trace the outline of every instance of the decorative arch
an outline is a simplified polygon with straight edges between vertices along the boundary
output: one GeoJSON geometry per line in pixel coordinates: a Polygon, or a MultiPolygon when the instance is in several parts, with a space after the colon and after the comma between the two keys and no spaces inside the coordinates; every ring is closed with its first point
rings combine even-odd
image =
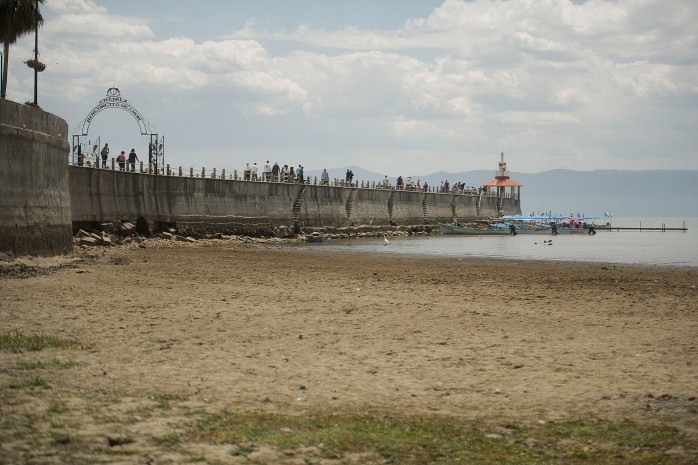
{"type": "Polygon", "coordinates": [[[87,146],[86,140],[91,122],[101,111],[114,108],[123,110],[131,114],[138,123],[141,135],[149,136],[149,163],[149,170],[153,170],[155,174],[162,172],[164,165],[164,135],[160,140],[158,133],[152,130],[148,121],[142,114],[125,99],[121,97],[120,91],[116,86],[108,89],[106,97],[100,100],[96,106],[91,110],[83,121],[76,128],[73,133],[73,163],[82,166],[85,162],[86,157],[94,157],[97,165],[99,161],[99,142],[91,148],[87,146]]]}

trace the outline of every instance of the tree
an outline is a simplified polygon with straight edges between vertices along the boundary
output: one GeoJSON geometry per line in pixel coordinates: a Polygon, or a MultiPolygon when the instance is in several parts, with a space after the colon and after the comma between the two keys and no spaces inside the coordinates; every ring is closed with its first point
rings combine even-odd
{"type": "Polygon", "coordinates": [[[19,38],[36,30],[39,25],[43,24],[43,19],[38,7],[39,3],[44,3],[44,0],[0,0],[0,37],[2,38],[4,51],[3,56],[3,64],[0,93],[0,98],[6,98],[6,93],[9,58],[9,46],[15,43],[19,38]]]}

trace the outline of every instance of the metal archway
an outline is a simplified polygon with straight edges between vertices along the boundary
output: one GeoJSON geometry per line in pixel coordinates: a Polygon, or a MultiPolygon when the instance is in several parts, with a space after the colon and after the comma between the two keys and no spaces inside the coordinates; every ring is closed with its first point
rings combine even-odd
{"type": "Polygon", "coordinates": [[[118,88],[114,87],[108,89],[106,96],[93,108],[81,124],[77,126],[73,133],[72,163],[80,166],[85,165],[85,157],[94,157],[96,166],[99,166],[98,157],[99,142],[90,148],[90,143],[86,141],[90,124],[96,115],[105,109],[116,108],[125,110],[135,118],[139,126],[141,135],[149,137],[149,171],[157,174],[163,172],[164,162],[164,136],[158,139],[159,135],[152,130],[147,119],[143,117],[139,111],[122,98],[118,88]]]}

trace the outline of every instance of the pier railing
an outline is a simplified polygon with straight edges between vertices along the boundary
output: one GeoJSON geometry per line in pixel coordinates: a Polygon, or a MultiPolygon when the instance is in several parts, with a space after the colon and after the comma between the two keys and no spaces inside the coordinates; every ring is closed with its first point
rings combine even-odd
{"type": "MultiPolygon", "coordinates": [[[[421,192],[438,193],[479,197],[499,197],[496,189],[485,191],[470,187],[459,189],[451,187],[446,191],[440,186],[417,187],[415,183],[399,186],[382,182],[358,180],[350,182],[339,178],[324,180],[315,176],[304,177],[302,181],[296,176],[292,177],[288,174],[274,176],[263,173],[247,177],[236,170],[229,171],[203,167],[195,169],[194,167],[184,168],[180,166],[173,167],[168,164],[163,167],[141,161],[135,163],[119,162],[114,158],[110,158],[104,167],[100,161],[85,160],[82,164],[73,165],[91,169],[117,171],[158,176],[171,176],[249,182],[269,182],[295,184],[322,185],[333,187],[358,188],[384,190],[395,190],[411,192],[421,192]]],[[[517,194],[505,193],[501,198],[510,198],[517,199],[517,194]]]]}

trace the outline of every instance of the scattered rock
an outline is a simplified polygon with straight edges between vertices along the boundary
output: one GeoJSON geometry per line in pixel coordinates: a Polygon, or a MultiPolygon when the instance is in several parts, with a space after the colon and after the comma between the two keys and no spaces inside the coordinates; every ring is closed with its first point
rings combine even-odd
{"type": "Polygon", "coordinates": [[[133,443],[134,441],[133,439],[129,437],[119,436],[107,436],[107,442],[110,447],[120,446],[123,445],[133,443]]]}
{"type": "Polygon", "coordinates": [[[53,437],[55,443],[65,445],[70,443],[71,441],[70,436],[66,434],[58,434],[53,437]]]}

